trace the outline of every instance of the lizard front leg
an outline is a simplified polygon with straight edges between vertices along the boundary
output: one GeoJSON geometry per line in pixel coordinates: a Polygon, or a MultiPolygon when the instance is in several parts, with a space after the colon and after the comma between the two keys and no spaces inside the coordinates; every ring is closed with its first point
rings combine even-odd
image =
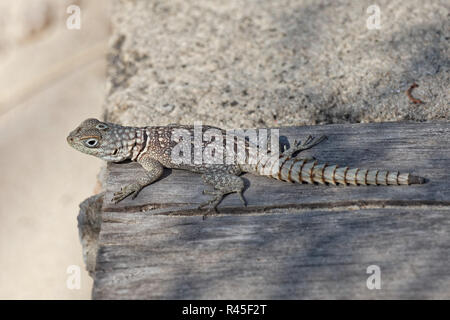
{"type": "Polygon", "coordinates": [[[160,162],[148,156],[144,155],[145,156],[140,157],[137,162],[146,170],[146,174],[133,183],[122,187],[120,191],[116,192],[112,200],[115,204],[119,202],[130,195],[132,195],[132,199],[135,199],[139,192],[146,186],[156,181],[162,176],[164,168],[160,162]]]}

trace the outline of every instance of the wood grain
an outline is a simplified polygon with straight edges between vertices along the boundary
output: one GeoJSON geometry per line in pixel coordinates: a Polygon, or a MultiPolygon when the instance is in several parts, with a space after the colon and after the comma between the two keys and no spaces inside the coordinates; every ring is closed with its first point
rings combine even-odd
{"type": "Polygon", "coordinates": [[[388,298],[450,298],[450,190],[449,186],[450,150],[450,123],[381,123],[366,124],[281,128],[279,133],[291,141],[311,135],[326,134],[330,139],[305,153],[327,162],[356,167],[398,170],[422,176],[429,180],[427,184],[415,186],[332,186],[291,184],[264,177],[244,175],[250,185],[245,194],[250,206],[244,209],[236,195],[230,195],[219,207],[220,214],[211,216],[204,221],[194,207],[208,198],[200,193],[204,187],[198,174],[174,170],[160,181],[144,189],[134,201],[127,199],[117,205],[110,203],[112,193],[138,176],[142,169],[132,163],[109,165],[93,292],[94,299],[281,299],[388,298]],[[381,267],[382,290],[369,290],[366,285],[367,269],[371,264],[381,267]]]}
{"type": "Polygon", "coordinates": [[[392,299],[403,298],[450,298],[449,244],[450,240],[450,210],[425,208],[419,209],[401,208],[388,210],[378,209],[332,211],[321,210],[277,212],[268,214],[246,215],[227,215],[211,217],[203,221],[199,216],[164,216],[121,212],[105,213],[105,217],[109,222],[102,227],[93,294],[96,299],[297,299],[374,298],[392,299]],[[372,265],[380,266],[381,273],[381,290],[370,290],[366,288],[367,268],[372,265]]]}

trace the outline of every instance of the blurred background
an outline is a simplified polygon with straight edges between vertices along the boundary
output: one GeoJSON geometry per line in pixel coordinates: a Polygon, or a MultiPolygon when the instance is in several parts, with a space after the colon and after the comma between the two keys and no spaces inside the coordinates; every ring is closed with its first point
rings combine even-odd
{"type": "Polygon", "coordinates": [[[67,128],[74,128],[87,116],[100,116],[105,93],[106,65],[106,53],[109,35],[108,1],[24,0],[0,0],[0,153],[0,299],[90,299],[92,281],[85,270],[77,227],[78,204],[93,193],[101,161],[74,151],[66,144],[67,128]],[[73,4],[82,7],[80,29],[67,29],[66,22],[71,14],[66,9],[73,4]],[[68,266],[80,266],[81,274],[80,288],[70,289],[65,285],[70,276],[67,272],[68,266]]]}

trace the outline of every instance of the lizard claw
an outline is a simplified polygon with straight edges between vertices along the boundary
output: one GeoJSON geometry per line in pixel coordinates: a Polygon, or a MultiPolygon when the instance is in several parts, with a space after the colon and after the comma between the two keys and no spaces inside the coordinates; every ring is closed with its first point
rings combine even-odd
{"type": "Polygon", "coordinates": [[[310,135],[308,135],[308,136],[303,143],[300,143],[300,140],[298,146],[303,146],[301,145],[305,146],[311,143],[314,139],[314,137],[310,135]]]}
{"type": "Polygon", "coordinates": [[[206,220],[207,216],[211,213],[212,210],[215,214],[218,214],[219,213],[217,209],[217,205],[207,210],[205,214],[202,216],[202,220],[206,220]]]}
{"type": "Polygon", "coordinates": [[[202,194],[205,195],[215,195],[215,193],[213,191],[207,190],[206,189],[202,191],[202,194]]]}
{"type": "Polygon", "coordinates": [[[301,151],[309,149],[327,139],[327,137],[325,136],[321,136],[317,139],[310,135],[302,142],[295,140],[292,147],[285,151],[283,153],[284,156],[289,157],[301,151]]]}
{"type": "Polygon", "coordinates": [[[114,193],[114,197],[110,200],[116,204],[118,203],[127,197],[131,195],[132,195],[132,199],[135,199],[142,188],[139,184],[135,183],[134,183],[121,188],[121,190],[117,192],[114,193]]]}

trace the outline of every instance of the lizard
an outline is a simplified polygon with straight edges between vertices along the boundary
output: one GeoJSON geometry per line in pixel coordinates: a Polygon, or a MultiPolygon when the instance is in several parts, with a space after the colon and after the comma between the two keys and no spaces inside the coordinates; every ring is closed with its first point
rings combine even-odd
{"type": "MultiPolygon", "coordinates": [[[[245,207],[247,202],[244,197],[244,181],[240,175],[245,172],[258,175],[265,175],[282,181],[313,184],[314,183],[332,185],[340,184],[345,185],[399,185],[422,184],[426,182],[425,178],[406,173],[373,169],[365,169],[342,167],[319,162],[313,158],[303,158],[298,156],[300,152],[311,148],[325,140],[327,136],[322,136],[316,139],[309,135],[302,143],[294,141],[293,145],[282,152],[268,152],[250,162],[252,156],[248,151],[249,146],[254,146],[249,141],[245,141],[245,161],[227,164],[184,162],[174,161],[172,153],[178,142],[172,138],[175,130],[186,130],[190,134],[194,133],[194,126],[172,124],[164,126],[130,127],[89,118],[83,122],[67,136],[67,141],[70,146],[81,152],[98,157],[108,162],[121,162],[127,160],[138,162],[142,166],[146,173],[130,184],[123,186],[120,191],[115,192],[112,201],[117,203],[130,196],[134,199],[143,188],[155,182],[162,176],[164,168],[188,170],[202,175],[202,180],[213,187],[212,191],[204,190],[204,194],[212,195],[211,199],[199,205],[198,209],[210,206],[215,211],[225,195],[236,192],[245,207]]],[[[225,135],[225,130],[211,126],[202,126],[203,133],[210,129],[215,129],[225,135]]],[[[202,151],[211,142],[202,140],[202,151]]],[[[233,142],[235,152],[237,142],[233,142]]],[[[190,148],[195,148],[191,142],[190,148]]]]}

